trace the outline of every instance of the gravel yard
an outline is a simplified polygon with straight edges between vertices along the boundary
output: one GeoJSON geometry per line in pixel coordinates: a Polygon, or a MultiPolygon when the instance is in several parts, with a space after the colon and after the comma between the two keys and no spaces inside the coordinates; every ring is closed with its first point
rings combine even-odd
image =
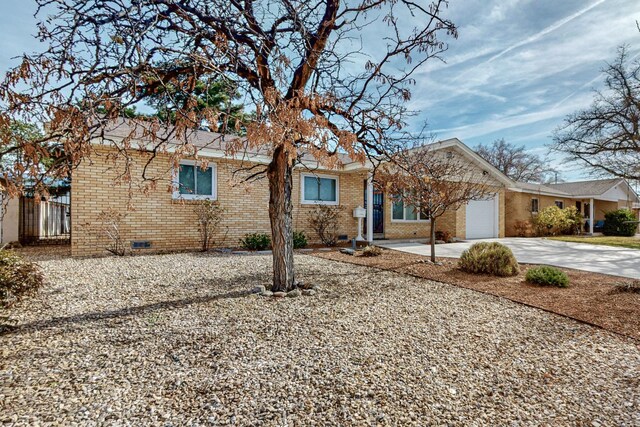
{"type": "Polygon", "coordinates": [[[40,262],[51,282],[35,298],[24,301],[7,313],[18,321],[16,328],[0,336],[0,420],[10,425],[71,424],[92,425],[271,425],[286,426],[333,425],[603,425],[640,426],[640,349],[637,342],[546,312],[474,291],[390,272],[301,255],[296,258],[299,277],[322,288],[317,295],[278,299],[247,295],[249,288],[269,282],[271,261],[269,256],[219,256],[200,253],[116,258],[47,260],[40,262]]]}

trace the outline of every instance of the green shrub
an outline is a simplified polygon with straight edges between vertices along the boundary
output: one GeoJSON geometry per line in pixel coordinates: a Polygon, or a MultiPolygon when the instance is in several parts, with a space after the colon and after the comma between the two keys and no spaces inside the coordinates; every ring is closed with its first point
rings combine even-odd
{"type": "Polygon", "coordinates": [[[382,250],[380,247],[376,246],[371,246],[367,245],[369,246],[364,247],[361,253],[361,256],[369,257],[373,257],[378,256],[382,254],[382,250]]]}
{"type": "Polygon", "coordinates": [[[294,249],[297,249],[304,248],[308,245],[308,241],[306,236],[304,232],[302,231],[294,231],[293,236],[293,241],[294,249]]]}
{"type": "Polygon", "coordinates": [[[271,242],[270,236],[266,234],[262,233],[253,233],[249,234],[246,234],[244,238],[240,240],[242,247],[249,250],[265,250],[270,246],[271,242]]]}
{"type": "Polygon", "coordinates": [[[605,235],[616,236],[634,236],[638,226],[637,219],[634,213],[627,209],[619,209],[605,213],[605,220],[603,232],[605,235]]]}
{"type": "Polygon", "coordinates": [[[564,272],[554,267],[546,266],[542,266],[529,269],[525,277],[527,282],[545,286],[569,287],[569,278],[564,272]]]}
{"type": "Polygon", "coordinates": [[[577,208],[573,206],[568,207],[563,209],[564,219],[561,225],[562,226],[561,233],[571,235],[576,235],[581,234],[584,222],[584,218],[577,208]]]}
{"type": "Polygon", "coordinates": [[[463,252],[458,263],[460,269],[466,272],[489,274],[499,276],[513,276],[518,274],[520,270],[517,262],[511,250],[507,247],[497,242],[480,242],[474,244],[468,249],[463,252]]]}
{"type": "Polygon", "coordinates": [[[579,211],[573,206],[562,209],[554,205],[541,210],[532,218],[532,222],[537,234],[543,236],[547,235],[566,234],[580,234],[583,222],[583,218],[579,211]]]}
{"type": "Polygon", "coordinates": [[[18,301],[23,297],[33,293],[43,284],[44,280],[43,276],[38,267],[34,264],[26,260],[19,255],[12,251],[6,250],[0,250],[0,307],[7,307],[18,301]]]}

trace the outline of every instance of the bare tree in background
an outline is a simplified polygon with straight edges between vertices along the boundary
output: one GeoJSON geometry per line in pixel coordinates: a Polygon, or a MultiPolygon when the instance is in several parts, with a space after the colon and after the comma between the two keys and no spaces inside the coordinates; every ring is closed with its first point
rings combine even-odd
{"type": "MultiPolygon", "coordinates": [[[[49,155],[44,147],[61,146],[67,158],[44,171],[49,177],[65,173],[92,152],[90,138],[105,138],[105,131],[124,110],[160,93],[173,114],[171,127],[157,118],[133,119],[134,129],[128,137],[110,142],[127,165],[134,149],[150,152],[147,165],[158,155],[168,156],[175,167],[184,156],[197,156],[199,148],[189,143],[189,134],[204,121],[215,127],[219,122],[219,112],[200,105],[193,94],[201,76],[216,75],[225,78],[246,97],[242,103],[255,114],[255,121],[247,125],[246,138],[226,141],[230,155],[253,149],[268,153],[272,161],[261,170],[253,169],[247,180],[267,175],[270,193],[269,205],[273,250],[273,291],[286,291],[295,287],[292,218],[293,169],[304,152],[325,166],[340,167],[339,151],[347,154],[357,162],[383,155],[409,114],[404,104],[411,98],[412,73],[447,48],[441,36],[457,36],[455,25],[441,16],[447,1],[419,2],[408,0],[169,0],[35,0],[40,7],[37,17],[47,14],[39,25],[39,38],[50,43],[45,52],[24,57],[21,65],[10,72],[0,88],[0,98],[6,106],[0,113],[0,127],[20,116],[48,124],[47,139],[24,143],[22,153],[30,159],[49,155]],[[168,149],[167,140],[182,141],[168,149]],[[136,143],[143,136],[142,148],[136,143]]],[[[145,166],[142,178],[145,188],[156,186],[161,180],[145,166]]],[[[131,170],[126,164],[120,181],[132,182],[131,170]]],[[[0,156],[10,151],[0,141],[0,156]]],[[[40,168],[31,167],[29,173],[42,174],[40,168]]]]}
{"type": "Polygon", "coordinates": [[[568,155],[569,160],[576,160],[584,164],[597,174],[614,176],[634,180],[640,180],[640,61],[636,60],[630,63],[626,47],[621,47],[616,61],[608,65],[603,71],[605,75],[605,90],[596,91],[593,104],[587,109],[578,112],[567,117],[563,126],[557,129],[554,135],[554,149],[568,155]]]}
{"type": "Polygon", "coordinates": [[[448,211],[454,211],[464,206],[470,201],[483,199],[492,194],[487,175],[454,151],[439,150],[434,146],[425,145],[405,150],[400,150],[394,155],[391,163],[382,164],[376,174],[376,179],[389,196],[393,202],[402,202],[405,209],[413,209],[416,213],[430,219],[430,231],[431,261],[436,263],[435,239],[437,220],[448,211]]]}
{"type": "Polygon", "coordinates": [[[491,145],[480,144],[474,148],[476,152],[482,157],[508,177],[516,181],[527,182],[543,182],[547,180],[551,174],[555,174],[555,172],[547,166],[547,162],[540,156],[527,152],[525,146],[517,146],[507,142],[503,138],[494,141],[491,145]]]}

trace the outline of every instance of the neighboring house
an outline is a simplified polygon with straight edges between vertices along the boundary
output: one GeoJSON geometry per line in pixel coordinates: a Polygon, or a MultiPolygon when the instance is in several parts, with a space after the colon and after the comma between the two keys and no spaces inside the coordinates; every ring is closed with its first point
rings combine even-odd
{"type": "Polygon", "coordinates": [[[640,207],[640,200],[638,196],[623,178],[608,179],[552,184],[537,184],[517,182],[506,192],[506,236],[517,236],[516,225],[519,221],[527,221],[544,208],[554,205],[561,207],[575,206],[588,222],[587,232],[593,233],[593,227],[598,220],[603,220],[606,212],[622,208],[626,208],[634,211],[638,215],[640,207]]]}
{"type": "MultiPolygon", "coordinates": [[[[140,176],[144,165],[148,160],[147,176],[165,176],[143,194],[134,187],[131,192],[126,182],[114,186],[122,169],[122,160],[118,159],[109,141],[125,139],[132,131],[126,122],[122,122],[94,140],[94,153],[73,172],[71,202],[72,254],[76,256],[100,254],[109,243],[99,230],[98,215],[111,207],[126,215],[121,230],[125,240],[155,251],[167,251],[199,248],[199,235],[192,205],[202,199],[216,200],[225,211],[214,245],[232,247],[239,245],[239,239],[249,232],[271,233],[268,212],[268,186],[265,178],[248,185],[243,185],[243,178],[249,174],[247,167],[268,163],[270,158],[262,153],[243,152],[234,156],[228,155],[226,148],[231,136],[223,140],[219,134],[199,130],[190,135],[189,142],[199,148],[198,157],[210,162],[204,171],[193,158],[182,161],[178,170],[171,171],[167,154],[160,154],[152,160],[149,153],[134,154],[132,177],[140,176]],[[134,210],[126,210],[130,200],[134,210]]],[[[343,207],[337,232],[342,240],[352,239],[359,233],[353,211],[357,206],[368,207],[363,236],[370,241],[376,238],[398,239],[427,237],[429,233],[429,218],[424,218],[411,207],[392,203],[388,195],[374,190],[371,166],[340,157],[343,165],[340,169],[325,168],[306,155],[294,173],[293,204],[293,229],[304,231],[312,243],[318,238],[309,226],[309,215],[316,206],[322,204],[343,207]]],[[[461,239],[472,238],[505,237],[505,192],[514,183],[457,139],[450,139],[433,144],[434,149],[460,156],[495,188],[494,196],[487,200],[475,201],[440,218],[437,227],[461,239]]],[[[169,140],[169,153],[181,145],[169,140]]],[[[144,137],[139,137],[139,144],[145,144],[144,137]]]]}

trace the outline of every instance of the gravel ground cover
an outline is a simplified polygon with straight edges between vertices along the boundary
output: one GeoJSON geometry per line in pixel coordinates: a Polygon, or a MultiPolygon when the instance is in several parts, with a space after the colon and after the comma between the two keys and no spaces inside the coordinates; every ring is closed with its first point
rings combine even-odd
{"type": "Polygon", "coordinates": [[[525,282],[526,271],[537,265],[520,264],[521,274],[511,277],[499,277],[488,275],[471,274],[461,271],[458,267],[458,260],[453,258],[438,258],[439,266],[428,262],[428,257],[391,250],[383,250],[381,256],[373,257],[351,256],[336,251],[328,252],[314,252],[312,255],[328,259],[383,269],[455,285],[503,297],[598,326],[614,332],[640,340],[640,293],[620,292],[620,284],[633,282],[629,279],[584,271],[561,268],[569,277],[570,283],[568,288],[546,287],[525,282]]]}
{"type": "Polygon", "coordinates": [[[249,289],[269,281],[271,261],[269,256],[223,256],[200,253],[116,258],[48,260],[40,262],[50,280],[36,298],[22,302],[7,313],[18,321],[16,327],[0,336],[0,420],[8,425],[265,425],[288,426],[339,425],[545,425],[632,426],[640,424],[640,350],[636,342],[572,320],[486,294],[387,271],[301,255],[296,257],[299,277],[322,288],[317,295],[278,299],[246,294],[249,289]]]}

